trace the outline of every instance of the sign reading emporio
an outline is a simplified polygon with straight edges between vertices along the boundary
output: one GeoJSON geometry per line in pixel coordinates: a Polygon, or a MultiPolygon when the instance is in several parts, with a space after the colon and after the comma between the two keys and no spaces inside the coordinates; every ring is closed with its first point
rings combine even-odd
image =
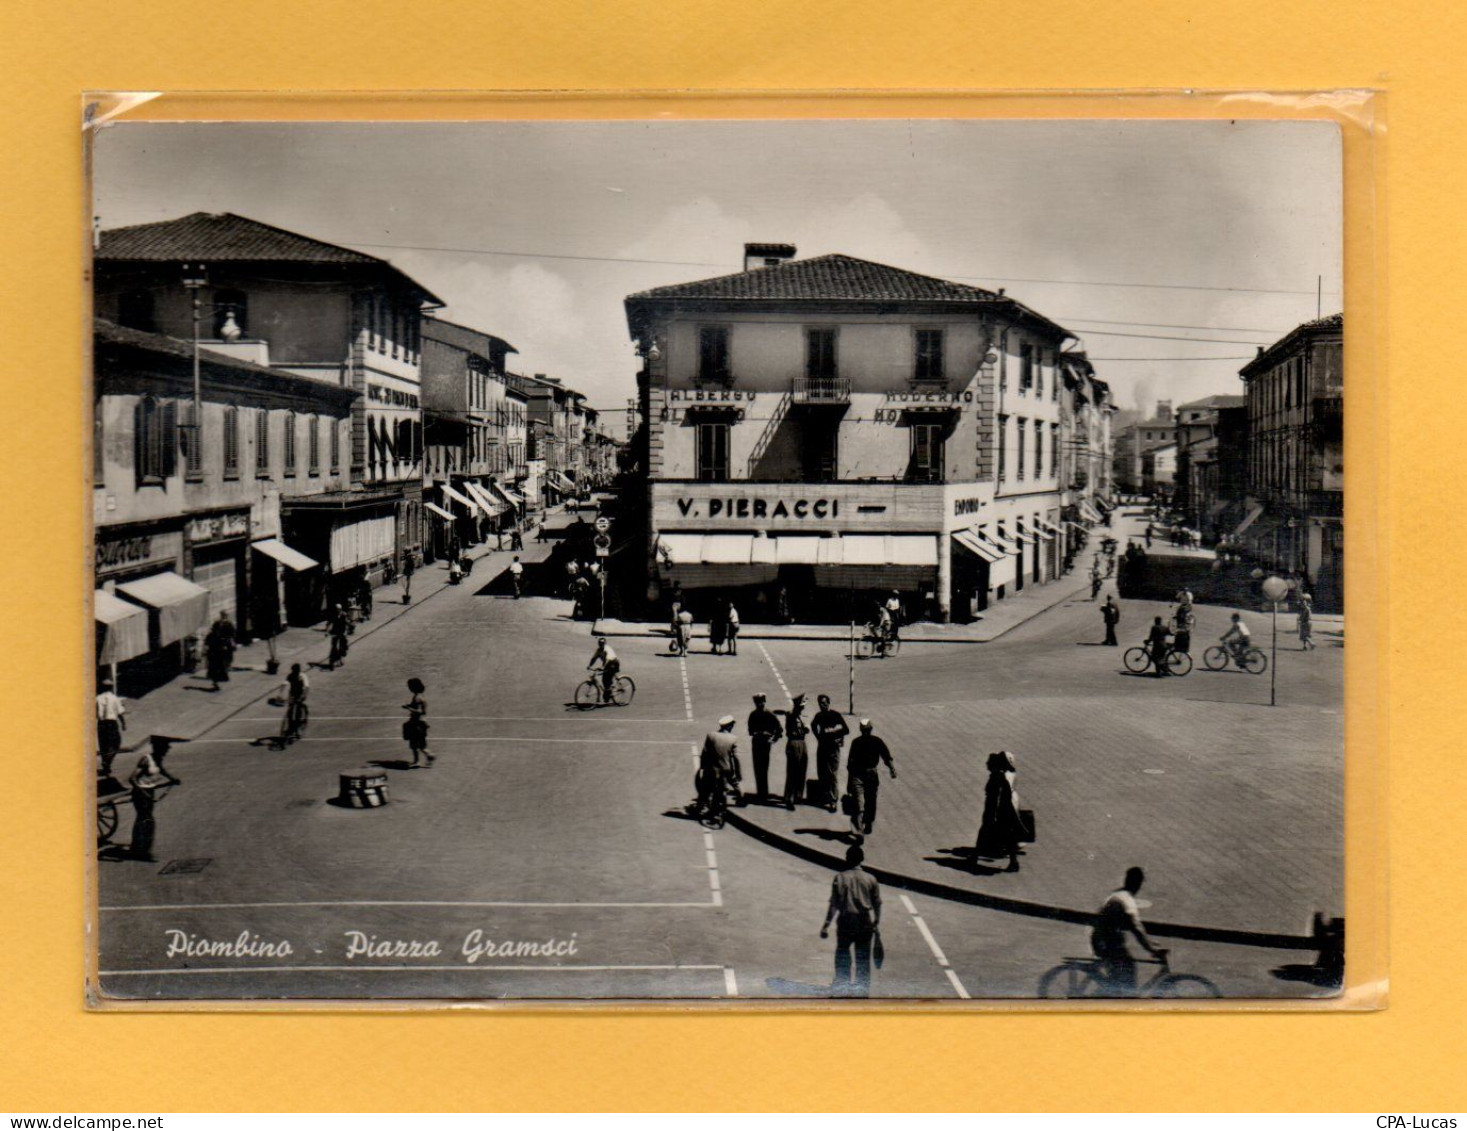
{"type": "Polygon", "coordinates": [[[807,519],[839,518],[840,499],[831,498],[795,498],[791,499],[754,497],[722,498],[713,497],[705,500],[693,498],[677,498],[677,504],[681,517],[688,518],[780,519],[784,518],[807,519]],[[706,504],[706,510],[699,504],[706,504]]]}

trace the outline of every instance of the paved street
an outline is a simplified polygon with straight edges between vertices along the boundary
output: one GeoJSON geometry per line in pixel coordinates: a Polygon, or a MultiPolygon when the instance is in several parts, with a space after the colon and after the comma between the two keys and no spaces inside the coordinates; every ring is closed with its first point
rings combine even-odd
{"type": "MultiPolygon", "coordinates": [[[[263,742],[278,731],[278,711],[259,698],[171,755],[169,768],[184,781],[158,808],[157,863],[101,861],[101,974],[108,994],[147,997],[759,997],[814,993],[830,981],[830,943],[817,938],[831,872],[787,847],[843,853],[844,819],[815,808],[742,810],[769,840],[733,828],[711,833],[686,816],[698,739],[724,711],[743,718],[757,689],[782,708],[788,691],[827,692],[844,707],[849,669],[844,645],[833,641],[746,641],[738,657],[671,657],[655,636],[614,640],[638,693],[630,708],[577,712],[570,699],[594,646],[563,600],[505,598],[485,566],[463,587],[443,589],[358,641],[342,670],[314,673],[307,738],[282,753],[263,742]],[[426,682],[436,766],[411,771],[400,729],[410,675],[426,682]],[[367,764],[387,769],[391,803],[377,810],[333,806],[339,773],[367,764]],[[198,951],[199,940],[236,945],[198,951]]],[[[900,779],[883,782],[879,826],[867,846],[876,867],[969,892],[1048,908],[1092,910],[1133,862],[1148,868],[1149,919],[1226,930],[1302,934],[1313,909],[1339,912],[1341,897],[1342,648],[1337,623],[1320,618],[1318,652],[1279,652],[1279,708],[1268,708],[1268,679],[1229,671],[1163,681],[1124,674],[1118,649],[1101,649],[1098,606],[1074,596],[989,644],[911,643],[898,658],[856,665],[856,707],[894,747],[900,779]],[[960,853],[976,835],[987,751],[1016,751],[1022,803],[1038,812],[1040,835],[1017,874],[980,875],[960,853]]],[[[888,959],[875,984],[881,996],[939,998],[1029,996],[1046,968],[1087,946],[1083,926],[887,887],[883,929],[888,959]]],[[[1269,971],[1313,959],[1310,952],[1187,940],[1172,942],[1177,967],[1208,976],[1233,997],[1320,992],[1269,971]]],[[[1227,610],[1200,607],[1195,653],[1223,630],[1227,610]]],[[[1127,602],[1120,636],[1130,644],[1158,608],[1127,602]]]]}

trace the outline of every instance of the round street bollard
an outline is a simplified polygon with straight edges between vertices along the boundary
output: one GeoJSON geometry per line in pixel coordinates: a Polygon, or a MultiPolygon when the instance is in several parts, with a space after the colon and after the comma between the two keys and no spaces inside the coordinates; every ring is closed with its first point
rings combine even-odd
{"type": "Polygon", "coordinates": [[[371,808],[380,807],[388,803],[386,772],[375,766],[364,766],[349,772],[342,772],[339,776],[339,793],[336,800],[339,805],[352,808],[371,808]]]}

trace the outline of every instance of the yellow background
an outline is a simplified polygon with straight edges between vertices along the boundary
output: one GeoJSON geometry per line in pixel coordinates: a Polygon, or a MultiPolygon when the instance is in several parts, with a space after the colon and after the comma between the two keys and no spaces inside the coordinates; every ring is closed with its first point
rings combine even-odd
{"type": "MultiPolygon", "coordinates": [[[[1462,757],[1456,729],[1461,601],[1449,570],[1460,539],[1458,349],[1465,144],[1458,110],[1462,13],[1458,5],[1263,2],[977,3],[522,3],[349,2],[89,5],[33,2],[0,17],[0,81],[7,89],[0,182],[0,336],[10,420],[0,457],[3,714],[9,729],[0,811],[0,1110],[50,1111],[712,1108],[1445,1110],[1464,1107],[1462,757]],[[1391,936],[1389,1008],[1378,1012],[1180,1015],[698,1013],[85,1013],[82,998],[84,883],[90,831],[81,802],[90,728],[80,711],[90,632],[84,617],[86,523],[83,277],[86,237],[79,113],[82,90],[689,89],[722,90],[1168,88],[1253,90],[1382,89],[1374,150],[1352,137],[1347,303],[1350,308],[1350,931],[1372,972],[1383,972],[1386,916],[1391,936]],[[1392,854],[1388,913],[1382,879],[1387,821],[1392,854]],[[1385,795],[1386,706],[1394,761],[1385,795]]],[[[704,113],[789,113],[789,103],[699,102],[704,113]]],[[[959,104],[922,98],[900,113],[948,113],[959,104]]],[[[874,103],[821,110],[894,112],[874,103]]]]}

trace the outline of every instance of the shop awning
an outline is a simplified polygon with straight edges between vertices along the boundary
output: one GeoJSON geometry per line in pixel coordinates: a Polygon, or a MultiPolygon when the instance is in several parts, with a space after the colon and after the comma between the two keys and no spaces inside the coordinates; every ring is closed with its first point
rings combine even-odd
{"type": "Polygon", "coordinates": [[[574,493],[576,489],[573,483],[564,475],[553,469],[545,473],[546,483],[555,490],[563,494],[574,493]]]}
{"type": "Polygon", "coordinates": [[[478,514],[479,504],[447,483],[442,483],[437,485],[447,499],[451,499],[468,508],[471,514],[478,514]]]}
{"type": "Polygon", "coordinates": [[[455,516],[451,512],[432,502],[425,502],[423,507],[441,518],[451,522],[455,520],[455,516]]]}
{"type": "Polygon", "coordinates": [[[953,531],[952,538],[960,545],[983,560],[992,563],[1001,559],[1005,556],[994,547],[982,540],[976,532],[968,530],[953,531]]]}
{"type": "Polygon", "coordinates": [[[1004,534],[984,527],[979,532],[981,538],[990,543],[1006,555],[1016,555],[1021,552],[1021,548],[1016,542],[1012,541],[1004,534]]]}
{"type": "Polygon", "coordinates": [[[476,483],[467,480],[462,484],[478,503],[488,516],[498,515],[507,509],[507,505],[494,497],[483,488],[476,483]]]}
{"type": "Polygon", "coordinates": [[[1053,541],[1055,536],[1055,531],[1044,522],[1036,520],[1030,523],[1029,530],[1039,539],[1045,541],[1053,541]]]}
{"type": "Polygon", "coordinates": [[[1234,537],[1241,536],[1264,512],[1264,506],[1255,504],[1251,506],[1246,516],[1233,532],[1234,537]]]}
{"type": "Polygon", "coordinates": [[[775,560],[777,564],[801,564],[814,565],[819,563],[821,543],[837,541],[817,536],[780,536],[772,540],[775,546],[775,560]]]}
{"type": "Polygon", "coordinates": [[[1080,524],[1071,521],[1067,521],[1063,524],[1072,528],[1072,529],[1088,536],[1089,532],[1088,528],[1080,524]]]}
{"type": "Polygon", "coordinates": [[[296,571],[303,571],[315,568],[319,565],[317,561],[294,549],[278,539],[265,539],[252,544],[252,548],[272,558],[289,569],[296,571]]]}
{"type": "Polygon", "coordinates": [[[94,617],[99,629],[98,663],[104,665],[122,662],[148,652],[148,612],[146,608],[124,600],[105,590],[96,590],[94,594],[94,617]]]}
{"type": "Polygon", "coordinates": [[[493,493],[501,498],[511,507],[518,507],[524,504],[525,500],[521,495],[497,483],[491,482],[488,486],[493,493]]]}
{"type": "Polygon", "coordinates": [[[823,555],[821,564],[864,565],[889,565],[936,566],[938,557],[936,538],[930,535],[847,535],[837,539],[824,540],[840,545],[841,560],[827,563],[823,555]]]}
{"type": "Polygon", "coordinates": [[[1083,499],[1079,504],[1079,509],[1081,513],[1087,521],[1097,524],[1103,523],[1103,519],[1090,502],[1083,499]]]}
{"type": "Polygon", "coordinates": [[[1022,520],[1016,520],[1014,525],[1016,532],[1015,537],[1018,540],[1032,544],[1037,543],[1038,539],[1037,535],[1030,530],[1026,522],[1022,520]]]}
{"type": "Polygon", "coordinates": [[[209,591],[173,572],[169,571],[132,581],[120,582],[116,587],[118,592],[155,611],[158,618],[158,646],[170,644],[196,632],[209,621],[209,591]]]}
{"type": "Polygon", "coordinates": [[[754,536],[749,534],[686,534],[671,533],[658,536],[658,556],[664,565],[675,566],[702,564],[749,564],[752,560],[754,536]]]}

